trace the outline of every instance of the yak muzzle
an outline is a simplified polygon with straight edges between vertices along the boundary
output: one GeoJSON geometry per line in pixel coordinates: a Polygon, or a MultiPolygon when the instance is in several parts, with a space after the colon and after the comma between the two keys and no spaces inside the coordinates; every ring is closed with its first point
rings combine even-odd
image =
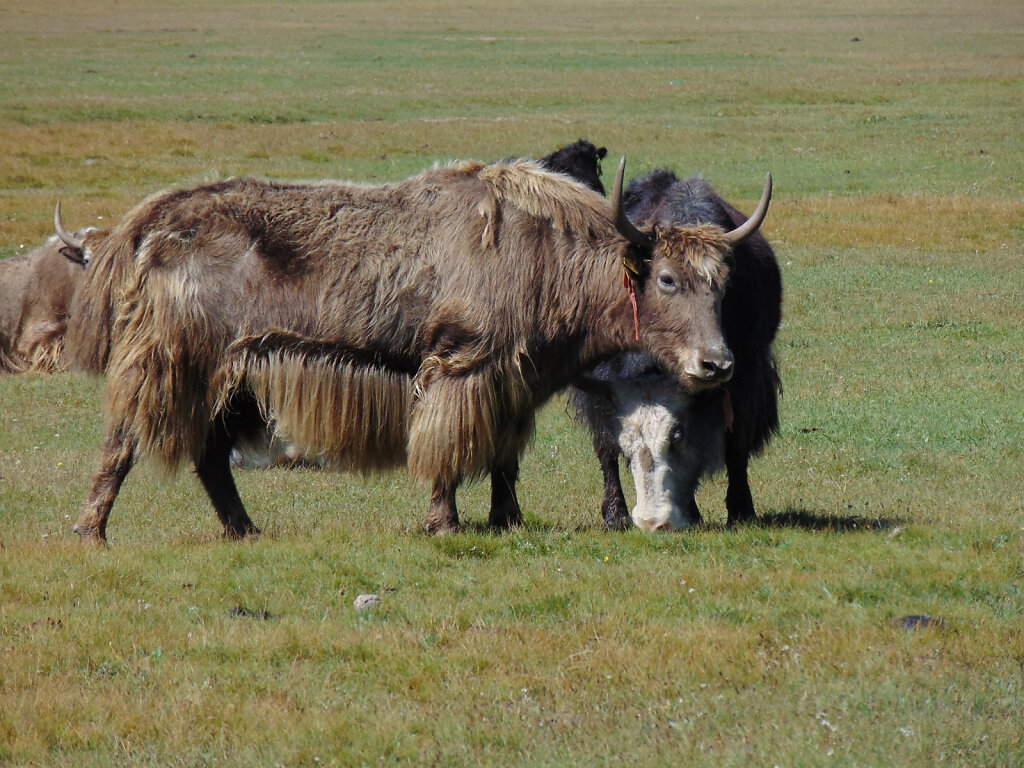
{"type": "Polygon", "coordinates": [[[734,356],[729,348],[719,347],[719,348],[700,350],[687,359],[683,366],[684,373],[695,382],[710,385],[725,383],[731,379],[734,369],[734,356]]]}

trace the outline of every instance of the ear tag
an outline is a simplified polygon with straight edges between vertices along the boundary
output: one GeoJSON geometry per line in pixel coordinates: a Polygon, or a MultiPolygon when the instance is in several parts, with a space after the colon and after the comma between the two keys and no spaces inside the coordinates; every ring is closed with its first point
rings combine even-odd
{"type": "Polygon", "coordinates": [[[627,292],[632,307],[636,341],[640,340],[638,309],[635,287],[635,278],[628,266],[624,269],[623,281],[623,285],[627,292]]]}

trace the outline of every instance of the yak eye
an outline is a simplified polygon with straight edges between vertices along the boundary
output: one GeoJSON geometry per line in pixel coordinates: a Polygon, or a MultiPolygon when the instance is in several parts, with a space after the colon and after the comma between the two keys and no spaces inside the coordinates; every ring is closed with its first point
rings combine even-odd
{"type": "Polygon", "coordinates": [[[658,279],[658,284],[660,288],[667,291],[671,291],[677,289],[677,284],[673,275],[667,271],[659,274],[658,279]]]}

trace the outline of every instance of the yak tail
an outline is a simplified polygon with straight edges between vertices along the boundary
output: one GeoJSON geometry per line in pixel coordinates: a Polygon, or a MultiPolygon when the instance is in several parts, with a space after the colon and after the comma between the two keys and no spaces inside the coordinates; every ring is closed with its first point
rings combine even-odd
{"type": "Polygon", "coordinates": [[[315,455],[334,467],[367,472],[399,466],[405,462],[414,369],[404,360],[379,352],[356,349],[284,332],[274,332],[263,335],[240,338],[227,348],[225,362],[217,374],[213,388],[217,395],[214,411],[219,414],[230,408],[234,398],[247,392],[254,396],[263,414],[279,436],[295,442],[306,455],[315,455]]]}
{"type": "Polygon", "coordinates": [[[737,444],[742,445],[750,455],[757,456],[763,452],[779,429],[778,401],[782,393],[782,385],[775,358],[768,350],[757,359],[749,361],[742,376],[738,375],[734,380],[735,386],[730,387],[735,415],[733,438],[737,444]]]}
{"type": "Polygon", "coordinates": [[[136,441],[139,455],[157,458],[173,471],[184,459],[196,460],[204,453],[211,422],[213,395],[209,383],[224,350],[226,331],[216,327],[194,295],[194,285],[173,270],[155,268],[147,264],[149,253],[139,254],[140,263],[117,311],[106,364],[105,407],[108,421],[136,441]]]}
{"type": "Polygon", "coordinates": [[[122,225],[109,234],[98,248],[93,249],[93,256],[83,279],[72,300],[65,344],[67,357],[72,368],[94,374],[101,374],[106,371],[109,363],[115,314],[134,271],[135,243],[133,228],[122,225]]]}

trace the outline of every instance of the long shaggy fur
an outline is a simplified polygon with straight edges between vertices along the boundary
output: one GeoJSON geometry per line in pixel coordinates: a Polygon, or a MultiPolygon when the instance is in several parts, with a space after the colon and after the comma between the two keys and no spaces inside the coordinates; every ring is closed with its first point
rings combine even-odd
{"type": "Polygon", "coordinates": [[[532,431],[534,402],[524,373],[522,359],[514,359],[468,367],[456,375],[435,375],[434,368],[446,368],[446,363],[435,358],[426,361],[420,375],[411,433],[409,437],[410,472],[423,479],[439,478],[448,483],[479,477],[487,472],[495,456],[514,455],[532,431]],[[513,445],[505,444],[507,424],[528,423],[517,434],[513,445]],[[429,387],[422,384],[434,379],[429,387]]]}
{"type": "Polygon", "coordinates": [[[223,352],[224,337],[213,332],[202,302],[197,300],[195,282],[178,280],[174,274],[151,268],[153,259],[167,255],[161,251],[154,252],[151,241],[147,241],[140,250],[134,280],[126,292],[112,333],[114,341],[110,353],[105,401],[107,415],[121,424],[124,432],[138,442],[140,452],[160,459],[170,468],[175,468],[182,460],[201,457],[212,417],[213,394],[208,384],[223,352]]]}
{"type": "Polygon", "coordinates": [[[93,241],[93,257],[71,305],[66,338],[66,351],[69,364],[73,369],[98,375],[106,371],[112,342],[115,314],[122,300],[134,270],[135,240],[136,227],[131,226],[130,215],[113,233],[102,232],[86,239],[93,241]],[[96,240],[105,240],[102,245],[96,240]]]}
{"type": "Polygon", "coordinates": [[[66,323],[62,320],[50,320],[36,323],[32,329],[32,336],[29,346],[30,351],[25,370],[43,373],[54,373],[66,371],[68,367],[65,352],[65,341],[66,323]]]}
{"type": "Polygon", "coordinates": [[[27,370],[25,361],[19,356],[12,355],[7,344],[2,344],[0,347],[0,373],[21,373],[27,370]]]}
{"type": "Polygon", "coordinates": [[[306,452],[342,469],[364,471],[393,468],[406,462],[413,475],[425,480],[441,479],[450,483],[485,475],[495,456],[514,455],[531,431],[533,401],[520,357],[510,366],[501,366],[486,354],[434,355],[426,359],[414,373],[403,360],[381,353],[370,353],[281,333],[239,340],[230,346],[213,388],[218,394],[216,412],[226,408],[239,392],[253,392],[266,419],[275,426],[278,436],[302,445],[306,452]],[[510,423],[526,424],[512,435],[504,428],[510,423]]]}
{"type": "Polygon", "coordinates": [[[220,369],[214,389],[218,394],[217,412],[229,407],[235,393],[249,391],[255,396],[265,419],[274,426],[278,436],[304,446],[305,453],[339,469],[366,471],[393,468],[405,463],[412,388],[411,376],[384,365],[386,358],[356,350],[345,350],[313,340],[279,333],[236,341],[227,351],[227,363],[220,369]]]}
{"type": "Polygon", "coordinates": [[[375,469],[400,463],[407,452],[415,474],[469,477],[485,472],[503,422],[528,420],[536,399],[550,394],[551,387],[528,386],[522,367],[530,352],[516,347],[518,337],[543,343],[534,329],[541,306],[497,305],[485,315],[463,295],[464,274],[475,274],[476,291],[502,292],[491,279],[508,282],[510,292],[530,295],[516,283],[539,283],[563,295],[546,306],[575,316],[584,311],[571,283],[594,271],[594,253],[572,254],[576,243],[602,239],[610,253],[618,243],[604,199],[528,162],[515,161],[502,165],[456,164],[386,188],[336,184],[294,185],[243,179],[153,196],[131,212],[94,253],[87,280],[75,305],[77,314],[69,344],[76,367],[107,374],[105,405],[110,418],[138,443],[138,453],[155,457],[170,467],[202,455],[212,421],[238,391],[249,387],[278,431],[344,468],[375,469]],[[558,243],[522,241],[518,223],[524,216],[549,220],[558,243]],[[351,350],[392,350],[381,366],[316,347],[317,338],[351,350]],[[581,264],[555,281],[540,274],[553,268],[536,254],[550,251],[555,261],[573,258],[581,264]],[[435,204],[445,194],[475,206],[478,224],[468,230],[457,203],[435,204]],[[471,253],[457,274],[444,273],[443,252],[471,253]],[[374,230],[380,231],[379,256],[354,257],[374,230]],[[280,335],[256,343],[246,332],[276,329],[280,335]],[[393,316],[398,306],[421,313],[421,319],[393,316]],[[345,208],[345,234],[332,217],[345,208]],[[387,239],[398,229],[403,240],[389,249],[387,239]],[[421,212],[434,207],[439,221],[421,212]],[[335,261],[323,256],[346,253],[335,261]]]}

